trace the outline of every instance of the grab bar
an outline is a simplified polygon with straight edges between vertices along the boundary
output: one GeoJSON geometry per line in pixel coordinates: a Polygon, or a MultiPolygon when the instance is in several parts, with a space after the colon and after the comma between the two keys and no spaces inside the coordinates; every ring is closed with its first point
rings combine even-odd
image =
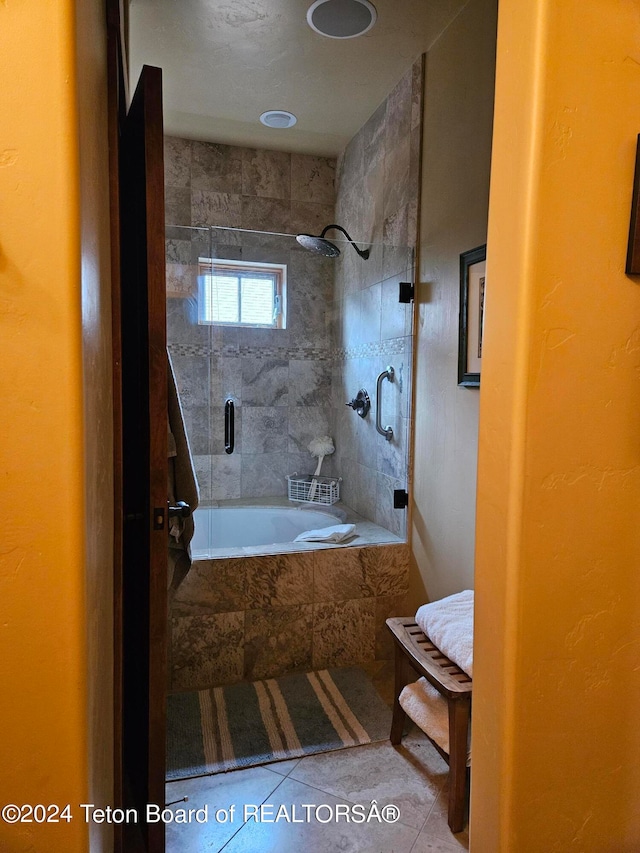
{"type": "Polygon", "coordinates": [[[388,366],[385,371],[380,373],[377,379],[376,406],[376,428],[377,432],[385,437],[388,442],[393,438],[393,431],[392,426],[382,427],[381,418],[381,389],[382,383],[385,378],[392,382],[394,378],[394,369],[392,366],[388,366]]]}
{"type": "Polygon", "coordinates": [[[224,415],[225,419],[225,453],[230,454],[234,453],[235,433],[234,402],[230,399],[227,399],[225,403],[224,415]]]}

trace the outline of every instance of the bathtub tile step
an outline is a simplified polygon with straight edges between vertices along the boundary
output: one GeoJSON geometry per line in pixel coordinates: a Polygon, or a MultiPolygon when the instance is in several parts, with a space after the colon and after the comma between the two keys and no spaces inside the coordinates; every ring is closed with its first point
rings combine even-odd
{"type": "Polygon", "coordinates": [[[172,642],[171,657],[171,682],[172,690],[181,690],[203,688],[216,684],[232,683],[243,678],[244,646],[244,612],[238,612],[219,614],[202,614],[173,617],[171,627],[172,642]]]}
{"type": "Polygon", "coordinates": [[[367,598],[333,603],[323,603],[314,605],[313,650],[313,669],[321,669],[327,667],[345,666],[375,660],[375,598],[367,598]]]}
{"type": "Polygon", "coordinates": [[[313,600],[313,578],[315,555],[311,553],[287,553],[245,559],[247,584],[247,608],[253,610],[258,608],[310,604],[313,600]]]}
{"type": "Polygon", "coordinates": [[[281,607],[268,607],[257,610],[248,610],[245,615],[245,657],[244,670],[245,678],[252,680],[274,677],[285,673],[311,669],[312,645],[313,606],[309,604],[281,607]]]}
{"type": "Polygon", "coordinates": [[[213,614],[247,610],[247,560],[239,557],[225,559],[195,560],[186,577],[175,593],[172,604],[172,612],[174,616],[186,616],[201,613],[213,614]]]}

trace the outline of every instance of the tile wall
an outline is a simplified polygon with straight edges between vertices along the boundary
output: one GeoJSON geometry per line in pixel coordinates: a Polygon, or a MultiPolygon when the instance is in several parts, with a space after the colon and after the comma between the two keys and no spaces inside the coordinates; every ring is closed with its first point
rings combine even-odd
{"type": "Polygon", "coordinates": [[[174,690],[196,689],[238,681],[275,677],[290,672],[363,663],[392,657],[392,642],[384,620],[390,615],[402,615],[408,582],[408,545],[403,544],[348,548],[339,548],[252,558],[236,558],[196,561],[171,603],[170,689],[174,690]]]}
{"type": "MultiPolygon", "coordinates": [[[[327,158],[169,138],[165,140],[168,345],[172,356],[203,501],[286,494],[286,473],[314,471],[315,461],[306,449],[311,439],[330,432],[331,372],[330,308],[333,296],[333,260],[307,253],[290,237],[231,231],[210,226],[223,226],[291,233],[317,233],[333,219],[335,161],[327,158]],[[280,330],[204,326],[197,323],[197,262],[202,256],[287,264],[287,328],[280,330]],[[236,403],[236,450],[231,456],[224,453],[224,403],[228,397],[236,403]]],[[[328,459],[323,471],[331,473],[328,459]]]]}
{"type": "Polygon", "coordinates": [[[362,261],[354,251],[345,250],[335,264],[332,336],[335,356],[332,377],[333,408],[332,425],[336,443],[335,466],[343,478],[344,501],[360,514],[404,537],[407,511],[393,509],[392,490],[407,487],[412,349],[412,305],[398,304],[398,286],[401,281],[414,282],[413,251],[417,240],[423,88],[423,58],[417,60],[349,144],[338,161],[336,177],[336,221],[345,226],[355,241],[372,245],[370,258],[362,261]],[[375,431],[377,375],[389,365],[395,367],[394,383],[383,382],[381,420],[395,431],[390,443],[375,431]],[[365,420],[343,405],[355,396],[360,387],[368,390],[373,408],[365,420]]]}

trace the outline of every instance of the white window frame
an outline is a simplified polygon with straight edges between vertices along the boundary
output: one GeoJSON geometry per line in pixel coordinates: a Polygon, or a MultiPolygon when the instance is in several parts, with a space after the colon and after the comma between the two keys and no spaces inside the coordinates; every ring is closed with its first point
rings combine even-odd
{"type": "MultiPolygon", "coordinates": [[[[235,260],[198,258],[198,323],[204,325],[216,325],[249,328],[286,329],[286,280],[287,266],[283,264],[235,260]],[[256,323],[221,321],[204,316],[206,301],[204,297],[205,277],[215,275],[217,270],[235,272],[240,278],[254,274],[266,274],[272,277],[274,282],[274,311],[279,300],[279,310],[271,323],[260,324],[256,323]]],[[[240,299],[240,290],[237,298],[240,299]]]]}

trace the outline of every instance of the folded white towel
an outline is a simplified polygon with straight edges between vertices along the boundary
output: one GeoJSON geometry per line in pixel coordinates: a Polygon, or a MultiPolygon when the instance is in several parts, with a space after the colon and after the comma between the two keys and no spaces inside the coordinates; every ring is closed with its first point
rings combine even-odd
{"type": "Polygon", "coordinates": [[[323,542],[340,542],[351,536],[355,529],[355,524],[344,524],[331,526],[325,528],[306,531],[298,535],[293,541],[296,542],[314,541],[323,542]]]}
{"type": "Polygon", "coordinates": [[[418,610],[415,617],[418,625],[422,630],[443,653],[471,677],[473,668],[473,618],[474,590],[465,590],[461,592],[422,606],[418,610]]]}
{"type": "MultiPolygon", "coordinates": [[[[399,697],[400,705],[411,719],[417,725],[449,755],[449,729],[448,706],[446,699],[423,677],[416,682],[408,685],[401,692],[399,697]]],[[[466,765],[470,765],[470,754],[468,756],[466,765]]]]}

